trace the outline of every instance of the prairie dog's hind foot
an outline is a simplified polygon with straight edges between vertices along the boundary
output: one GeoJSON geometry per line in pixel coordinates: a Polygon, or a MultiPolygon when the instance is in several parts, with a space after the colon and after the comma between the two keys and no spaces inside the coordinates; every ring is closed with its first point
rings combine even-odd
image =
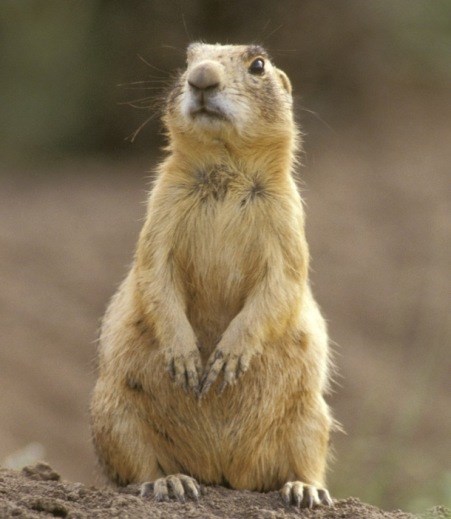
{"type": "Polygon", "coordinates": [[[160,478],[152,482],[146,482],[141,485],[140,493],[141,497],[148,497],[153,494],[157,502],[158,501],[167,501],[174,499],[181,502],[185,501],[187,497],[192,499],[198,502],[201,492],[200,486],[197,481],[192,477],[182,474],[177,474],[160,478]]]}
{"type": "Polygon", "coordinates": [[[317,488],[315,486],[306,484],[300,481],[290,481],[285,484],[280,491],[282,498],[286,504],[295,506],[299,508],[312,508],[315,506],[320,505],[333,506],[333,502],[327,489],[317,488]]]}

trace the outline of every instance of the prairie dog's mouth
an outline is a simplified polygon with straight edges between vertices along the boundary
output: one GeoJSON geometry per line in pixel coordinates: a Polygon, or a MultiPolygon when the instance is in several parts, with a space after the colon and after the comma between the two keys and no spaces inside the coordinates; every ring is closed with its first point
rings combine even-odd
{"type": "Polygon", "coordinates": [[[194,119],[201,116],[205,116],[209,118],[225,121],[229,119],[221,112],[217,110],[209,108],[205,106],[204,106],[199,107],[199,108],[191,110],[191,115],[194,119]]]}

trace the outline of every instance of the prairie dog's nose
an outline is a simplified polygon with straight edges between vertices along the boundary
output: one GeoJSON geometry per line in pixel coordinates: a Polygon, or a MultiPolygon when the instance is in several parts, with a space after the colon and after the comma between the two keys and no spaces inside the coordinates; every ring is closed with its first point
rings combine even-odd
{"type": "Polygon", "coordinates": [[[215,89],[220,85],[222,77],[221,65],[213,61],[203,61],[197,65],[189,72],[187,80],[189,85],[193,88],[199,90],[215,89]]]}

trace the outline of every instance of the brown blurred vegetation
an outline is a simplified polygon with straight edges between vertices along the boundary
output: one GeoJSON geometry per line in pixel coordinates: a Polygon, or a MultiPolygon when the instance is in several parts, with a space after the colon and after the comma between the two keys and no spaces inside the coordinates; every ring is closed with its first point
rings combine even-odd
{"type": "Polygon", "coordinates": [[[22,449],[34,441],[42,445],[50,462],[69,479],[93,481],[94,456],[89,441],[87,406],[93,382],[96,330],[107,301],[125,273],[143,216],[148,171],[157,163],[163,138],[157,115],[151,119],[132,143],[124,139],[156,112],[154,100],[174,70],[184,65],[184,49],[189,41],[263,43],[293,81],[297,114],[306,136],[301,176],[307,207],[308,237],[312,252],[314,289],[329,322],[338,370],[336,392],[329,398],[348,435],[335,435],[336,460],[330,474],[330,488],[337,497],[352,495],[383,507],[403,507],[416,512],[434,504],[451,504],[451,398],[449,341],[451,328],[449,315],[451,114],[451,3],[445,0],[298,0],[237,2],[220,0],[127,0],[3,0],[0,6],[0,244],[0,386],[0,459],[19,460],[22,449]],[[139,110],[123,104],[138,99],[139,110]]]}

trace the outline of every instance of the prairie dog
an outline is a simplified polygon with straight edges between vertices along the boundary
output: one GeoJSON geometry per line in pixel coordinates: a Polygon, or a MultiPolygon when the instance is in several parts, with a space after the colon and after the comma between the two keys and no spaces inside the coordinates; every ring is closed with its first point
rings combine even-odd
{"type": "Polygon", "coordinates": [[[199,498],[199,484],[222,484],[232,488],[265,491],[280,489],[284,501],[303,507],[333,503],[324,485],[329,435],[333,421],[323,397],[328,381],[328,340],[325,322],[312,296],[308,280],[309,255],[305,237],[303,205],[292,175],[300,135],[293,119],[291,85],[285,73],[275,67],[262,47],[194,43],[187,48],[187,68],[180,74],[169,96],[163,120],[168,134],[168,155],[160,165],[148,202],[146,220],[139,238],[134,262],[126,278],[112,300],[103,321],[99,354],[99,374],[91,405],[92,432],[97,455],[108,477],[117,484],[142,483],[142,496],[154,492],[157,500],[199,498]]]}

